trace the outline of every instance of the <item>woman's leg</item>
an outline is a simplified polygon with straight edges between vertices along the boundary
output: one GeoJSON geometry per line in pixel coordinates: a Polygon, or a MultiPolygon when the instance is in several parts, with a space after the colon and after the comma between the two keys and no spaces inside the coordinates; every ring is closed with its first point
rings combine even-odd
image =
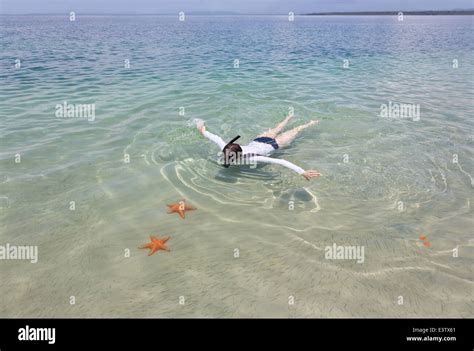
{"type": "Polygon", "coordinates": [[[277,143],[280,147],[284,147],[289,145],[296,137],[300,132],[309,127],[318,123],[320,122],[317,120],[313,120],[305,124],[283,133],[275,137],[277,143]]]}
{"type": "Polygon", "coordinates": [[[257,136],[258,137],[265,137],[276,138],[277,135],[282,132],[282,131],[288,123],[294,116],[287,116],[286,118],[275,127],[257,136]]]}

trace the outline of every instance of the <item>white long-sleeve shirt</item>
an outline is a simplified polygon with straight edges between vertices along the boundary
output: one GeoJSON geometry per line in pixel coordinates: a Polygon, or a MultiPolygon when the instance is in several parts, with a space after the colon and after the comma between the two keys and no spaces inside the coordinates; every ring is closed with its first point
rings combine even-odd
{"type": "Polygon", "coordinates": [[[210,140],[217,144],[221,151],[223,149],[227,143],[220,137],[216,135],[211,133],[206,130],[206,131],[203,132],[203,135],[210,140]]]}
{"type": "MultiPolygon", "coordinates": [[[[278,159],[267,157],[269,155],[275,150],[271,145],[264,143],[253,141],[245,146],[241,146],[243,155],[252,155],[247,158],[251,162],[261,162],[274,164],[278,164],[288,168],[299,174],[304,174],[304,169],[286,160],[282,159],[278,159]]],[[[217,144],[220,150],[224,150],[223,149],[227,143],[220,137],[207,131],[204,131],[203,135],[210,140],[217,144]]]]}

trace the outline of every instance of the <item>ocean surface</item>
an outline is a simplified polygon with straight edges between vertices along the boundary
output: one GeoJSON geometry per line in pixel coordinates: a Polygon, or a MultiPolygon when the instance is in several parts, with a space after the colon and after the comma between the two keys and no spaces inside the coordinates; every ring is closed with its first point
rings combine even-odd
{"type": "Polygon", "coordinates": [[[0,245],[38,246],[38,261],[0,259],[0,317],[474,317],[474,179],[474,36],[472,16],[405,16],[403,22],[392,16],[298,17],[292,22],[285,16],[187,16],[183,22],[174,16],[77,16],[74,22],[67,16],[0,16],[0,245]],[[228,140],[239,134],[243,144],[275,125],[294,109],[295,118],[288,128],[319,118],[320,124],[303,132],[291,146],[272,155],[323,174],[312,182],[278,165],[224,169],[216,163],[218,148],[198,133],[192,120],[205,119],[208,130],[228,140]],[[327,258],[326,248],[336,246],[364,247],[364,260],[327,258]],[[94,104],[94,118],[57,116],[57,105],[94,104]],[[419,108],[419,116],[381,116],[381,109],[392,104],[413,104],[419,108]],[[150,235],[171,237],[167,244],[170,252],[160,251],[151,256],[137,247],[147,243],[150,235]],[[168,214],[166,205],[182,200],[198,208],[182,219],[176,214],[168,214]]]}

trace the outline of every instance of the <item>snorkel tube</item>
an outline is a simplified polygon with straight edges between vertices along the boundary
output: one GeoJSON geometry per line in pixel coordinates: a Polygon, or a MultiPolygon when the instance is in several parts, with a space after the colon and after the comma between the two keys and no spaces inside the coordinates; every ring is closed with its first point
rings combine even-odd
{"type": "Polygon", "coordinates": [[[225,145],[222,151],[223,151],[224,155],[224,162],[223,166],[226,168],[228,168],[230,167],[230,163],[226,162],[228,161],[226,155],[226,151],[234,142],[240,138],[240,135],[238,135],[235,137],[225,145]]]}
{"type": "Polygon", "coordinates": [[[227,143],[223,150],[225,150],[229,145],[233,143],[240,138],[240,135],[237,135],[237,136],[233,138],[230,142],[227,143]]]}

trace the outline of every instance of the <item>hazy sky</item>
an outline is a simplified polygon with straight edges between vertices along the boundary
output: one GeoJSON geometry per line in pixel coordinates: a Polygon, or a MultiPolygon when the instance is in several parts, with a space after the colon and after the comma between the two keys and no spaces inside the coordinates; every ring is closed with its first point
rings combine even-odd
{"type": "Polygon", "coordinates": [[[174,14],[180,11],[191,12],[211,11],[216,12],[229,12],[263,14],[285,14],[291,11],[298,13],[330,11],[360,11],[407,10],[420,10],[463,9],[474,8],[472,0],[344,0],[0,0],[0,14],[50,13],[67,13],[71,11],[78,13],[106,13],[110,14],[125,13],[149,13],[174,14]]]}

